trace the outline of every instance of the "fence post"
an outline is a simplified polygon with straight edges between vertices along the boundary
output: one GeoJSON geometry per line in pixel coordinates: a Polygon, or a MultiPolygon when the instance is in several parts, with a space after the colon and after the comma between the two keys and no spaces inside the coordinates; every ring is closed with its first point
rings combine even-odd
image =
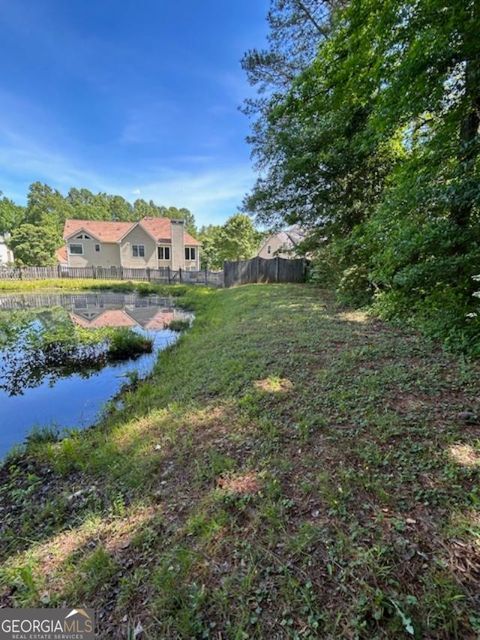
{"type": "Polygon", "coordinates": [[[279,283],[279,256],[276,256],[275,261],[276,259],[275,272],[275,282],[279,283]]]}
{"type": "Polygon", "coordinates": [[[183,268],[179,267],[179,278],[180,284],[183,280],[182,279],[182,269],[183,268]]]}
{"type": "Polygon", "coordinates": [[[151,279],[151,272],[150,267],[147,266],[146,269],[146,273],[147,279],[150,283],[151,279]]]}
{"type": "Polygon", "coordinates": [[[93,279],[97,279],[97,268],[94,266],[92,266],[92,275],[93,279]]]}
{"type": "Polygon", "coordinates": [[[168,284],[171,284],[171,269],[169,265],[167,268],[168,269],[167,273],[168,279],[168,284]]]}
{"type": "Polygon", "coordinates": [[[19,271],[19,279],[22,280],[23,278],[22,269],[20,266],[19,271]]]}
{"type": "Polygon", "coordinates": [[[123,266],[121,266],[119,270],[120,270],[120,279],[123,280],[123,266]]]}
{"type": "Polygon", "coordinates": [[[205,284],[208,285],[208,264],[205,269],[205,284]]]}
{"type": "Polygon", "coordinates": [[[57,266],[57,277],[60,278],[61,278],[61,267],[60,262],[57,266]]]}

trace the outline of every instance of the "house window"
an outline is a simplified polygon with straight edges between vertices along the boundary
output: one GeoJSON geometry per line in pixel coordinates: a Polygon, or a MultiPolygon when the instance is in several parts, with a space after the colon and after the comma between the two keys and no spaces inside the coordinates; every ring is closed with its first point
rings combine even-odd
{"type": "Polygon", "coordinates": [[[70,244],[69,247],[69,253],[72,255],[83,255],[83,245],[81,244],[70,244]]]}
{"type": "Polygon", "coordinates": [[[132,256],[135,257],[145,257],[145,249],[144,245],[132,245],[132,256]]]}
{"type": "Polygon", "coordinates": [[[100,252],[100,244],[95,244],[95,250],[96,252],[100,252]]]}
{"type": "Polygon", "coordinates": [[[271,254],[271,247],[269,244],[267,247],[267,254],[271,254]]]}
{"type": "Polygon", "coordinates": [[[185,250],[185,258],[187,261],[190,260],[195,260],[195,248],[193,247],[186,247],[185,250]]]}
{"type": "Polygon", "coordinates": [[[158,249],[158,259],[161,260],[170,260],[170,247],[168,246],[159,246],[158,249]]]}

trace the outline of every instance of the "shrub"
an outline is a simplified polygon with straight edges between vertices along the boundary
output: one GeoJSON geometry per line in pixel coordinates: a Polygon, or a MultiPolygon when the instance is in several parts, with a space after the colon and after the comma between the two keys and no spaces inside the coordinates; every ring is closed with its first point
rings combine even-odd
{"type": "Polygon", "coordinates": [[[182,332],[186,330],[190,327],[190,322],[187,320],[175,319],[177,320],[172,320],[169,324],[167,328],[171,330],[172,331],[178,332],[182,332]]]}
{"type": "Polygon", "coordinates": [[[153,346],[153,340],[137,333],[129,329],[121,329],[113,333],[109,341],[107,356],[109,360],[123,360],[131,358],[135,358],[143,354],[152,352],[153,346]]]}

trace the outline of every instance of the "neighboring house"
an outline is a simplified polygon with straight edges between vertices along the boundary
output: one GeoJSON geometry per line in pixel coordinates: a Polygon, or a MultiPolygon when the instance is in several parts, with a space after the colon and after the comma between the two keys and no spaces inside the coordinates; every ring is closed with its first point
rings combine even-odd
{"type": "MultiPolygon", "coordinates": [[[[186,231],[184,221],[149,217],[134,223],[126,222],[69,219],[65,222],[64,233],[67,267],[83,267],[92,266],[106,268],[116,267],[133,268],[155,268],[169,267],[173,270],[182,269],[192,271],[200,270],[200,243],[186,231]]],[[[58,249],[57,256],[60,264],[64,255],[58,249]]]]}
{"type": "Polygon", "coordinates": [[[293,258],[298,257],[296,250],[298,244],[304,240],[307,235],[297,226],[293,226],[287,229],[277,232],[267,237],[257,254],[257,256],[267,259],[278,257],[285,258],[293,258]]]}
{"type": "Polygon", "coordinates": [[[9,238],[9,233],[4,235],[0,235],[0,265],[5,265],[14,263],[14,257],[13,253],[10,248],[6,245],[9,238]]]}

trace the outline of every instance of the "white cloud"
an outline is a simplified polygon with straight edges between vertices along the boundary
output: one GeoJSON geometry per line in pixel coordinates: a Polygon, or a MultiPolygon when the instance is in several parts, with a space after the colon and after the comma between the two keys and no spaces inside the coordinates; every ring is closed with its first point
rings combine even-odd
{"type": "MultiPolygon", "coordinates": [[[[254,175],[250,166],[246,164],[232,166],[219,169],[208,169],[192,172],[172,171],[168,169],[158,170],[158,177],[141,184],[140,189],[143,198],[170,206],[187,207],[195,214],[201,225],[222,220],[231,215],[238,209],[245,194],[251,187],[254,181],[254,175]]],[[[118,190],[122,193],[123,189],[118,190]]]]}
{"type": "Polygon", "coordinates": [[[133,162],[130,157],[114,164],[97,158],[87,161],[79,147],[72,145],[67,133],[50,121],[47,114],[32,106],[12,99],[2,101],[3,93],[0,100],[0,148],[0,174],[2,178],[0,189],[19,202],[23,201],[29,184],[37,179],[65,192],[73,186],[122,195],[130,201],[139,196],[169,206],[187,207],[192,210],[200,224],[222,221],[237,210],[245,193],[250,189],[254,181],[254,174],[248,161],[227,164],[217,154],[177,154],[168,159],[160,157],[151,161],[148,165],[133,162]]]}

